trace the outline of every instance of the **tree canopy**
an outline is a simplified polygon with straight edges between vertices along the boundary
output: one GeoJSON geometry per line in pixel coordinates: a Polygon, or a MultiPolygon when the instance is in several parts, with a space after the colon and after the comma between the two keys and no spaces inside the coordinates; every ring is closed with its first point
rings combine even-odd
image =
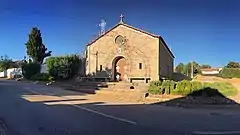
{"type": "Polygon", "coordinates": [[[207,64],[205,64],[201,65],[202,70],[203,69],[207,69],[212,67],[211,66],[207,64]]]}
{"type": "Polygon", "coordinates": [[[36,27],[34,27],[33,29],[32,27],[31,33],[29,35],[29,39],[27,43],[26,42],[27,53],[28,55],[33,61],[34,62],[41,64],[42,64],[45,58],[51,56],[51,52],[53,51],[46,51],[48,50],[45,46],[42,41],[42,38],[40,30],[36,27]]]}
{"type": "Polygon", "coordinates": [[[240,64],[237,62],[230,61],[227,65],[226,68],[240,68],[240,64]]]}
{"type": "Polygon", "coordinates": [[[0,58],[0,71],[7,70],[8,68],[15,67],[15,63],[6,55],[2,56],[0,58]]]}
{"type": "Polygon", "coordinates": [[[192,70],[192,65],[193,67],[193,74],[196,75],[196,74],[201,72],[200,69],[203,68],[211,68],[211,67],[210,65],[206,65],[206,64],[201,65],[196,62],[189,62],[185,64],[184,63],[180,63],[176,66],[176,70],[174,71],[181,73],[182,73],[188,76],[191,76],[192,70]]]}
{"type": "Polygon", "coordinates": [[[180,73],[184,73],[184,71],[185,65],[183,63],[179,63],[176,68],[176,72],[180,73]]]}

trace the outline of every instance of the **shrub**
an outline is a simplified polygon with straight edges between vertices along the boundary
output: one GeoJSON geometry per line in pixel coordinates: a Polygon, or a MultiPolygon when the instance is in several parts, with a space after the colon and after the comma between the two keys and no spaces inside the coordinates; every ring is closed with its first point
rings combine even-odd
{"type": "Polygon", "coordinates": [[[150,83],[148,91],[152,94],[165,94],[163,93],[170,94],[184,95],[188,96],[191,95],[192,92],[194,96],[204,96],[202,95],[209,96],[219,96],[221,95],[217,93],[220,93],[225,96],[233,96],[237,94],[237,92],[236,88],[229,83],[222,82],[210,83],[205,82],[203,83],[195,81],[191,82],[186,80],[181,81],[176,83],[176,82],[168,80],[166,80],[162,82],[158,81],[153,81],[150,83]],[[176,85],[176,89],[175,87],[176,85]]]}
{"type": "Polygon", "coordinates": [[[24,77],[24,78],[29,79],[34,75],[38,73],[40,73],[41,65],[37,63],[24,63],[22,66],[22,73],[24,77]]]}
{"type": "Polygon", "coordinates": [[[184,89],[183,83],[181,82],[177,82],[176,87],[176,88],[173,92],[172,90],[172,94],[182,94],[184,89]]]}
{"type": "Polygon", "coordinates": [[[161,86],[162,85],[162,81],[151,81],[150,84],[150,86],[154,86],[152,85],[157,86],[161,86]]]}
{"type": "Polygon", "coordinates": [[[224,78],[240,78],[240,69],[238,68],[223,68],[223,69],[219,74],[218,76],[224,78]]]}
{"type": "Polygon", "coordinates": [[[172,80],[170,80],[170,85],[169,83],[170,87],[170,93],[171,95],[171,91],[174,91],[176,86],[176,82],[172,80]]]}
{"type": "Polygon", "coordinates": [[[50,75],[46,73],[38,73],[34,75],[30,78],[30,80],[35,81],[49,81],[50,75]]]}
{"type": "Polygon", "coordinates": [[[176,92],[174,92],[174,94],[178,94],[185,95],[191,92],[191,83],[189,81],[185,80],[178,82],[176,88],[176,92]]]}
{"type": "Polygon", "coordinates": [[[65,56],[55,57],[51,57],[46,60],[46,61],[48,72],[50,75],[57,79],[64,78],[70,78],[74,76],[78,72],[81,62],[80,58],[76,55],[67,55],[65,56]]]}
{"type": "Polygon", "coordinates": [[[171,80],[165,80],[164,82],[163,80],[162,86],[162,90],[163,90],[165,94],[170,94],[172,90],[173,92],[175,88],[175,82],[171,80]]]}
{"type": "Polygon", "coordinates": [[[170,94],[170,91],[169,80],[164,80],[162,84],[162,87],[163,93],[168,94],[170,94]]]}
{"type": "Polygon", "coordinates": [[[161,85],[162,85],[162,82],[160,81],[152,81],[152,83],[151,81],[148,89],[148,92],[152,94],[165,94],[162,92],[164,92],[161,85]]]}
{"type": "Polygon", "coordinates": [[[193,81],[191,83],[192,88],[191,86],[191,91],[196,91],[202,89],[203,87],[201,82],[193,81]]]}
{"type": "Polygon", "coordinates": [[[187,93],[191,92],[191,88],[192,86],[190,82],[191,81],[185,81],[185,92],[187,93]]]}
{"type": "Polygon", "coordinates": [[[55,81],[55,78],[51,76],[49,78],[50,83],[51,82],[55,81]]]}

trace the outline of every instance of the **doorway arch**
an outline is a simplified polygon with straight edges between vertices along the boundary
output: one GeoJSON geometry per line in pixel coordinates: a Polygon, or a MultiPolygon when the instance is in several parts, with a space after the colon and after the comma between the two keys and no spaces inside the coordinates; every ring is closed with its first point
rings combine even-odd
{"type": "Polygon", "coordinates": [[[126,59],[122,56],[118,56],[114,58],[112,62],[112,74],[113,72],[112,76],[112,80],[115,81],[123,81],[125,80],[124,76],[125,78],[126,70],[126,59]]]}

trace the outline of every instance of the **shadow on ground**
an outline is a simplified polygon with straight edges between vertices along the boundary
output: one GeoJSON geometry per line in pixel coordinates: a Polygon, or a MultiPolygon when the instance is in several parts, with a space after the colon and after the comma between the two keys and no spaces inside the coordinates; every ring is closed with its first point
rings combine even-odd
{"type": "Polygon", "coordinates": [[[179,81],[186,80],[190,80],[188,81],[193,80],[191,78],[181,73],[176,72],[174,73],[173,74],[173,80],[177,82],[179,81]]]}
{"type": "MultiPolygon", "coordinates": [[[[13,134],[19,134],[30,135],[34,134],[57,135],[77,135],[81,134],[88,135],[124,135],[147,135],[145,134],[156,135],[162,134],[167,135],[183,135],[190,134],[194,131],[234,131],[239,128],[240,117],[233,115],[225,115],[221,109],[220,113],[220,117],[209,115],[212,111],[206,110],[182,109],[162,106],[157,104],[130,104],[124,103],[120,104],[116,103],[110,103],[99,101],[90,101],[82,94],[80,98],[75,95],[71,92],[67,91],[63,93],[56,90],[48,89],[47,91],[43,90],[37,90],[42,95],[38,95],[19,88],[17,82],[15,87],[12,83],[0,83],[0,107],[2,107],[0,117],[4,117],[13,134]],[[59,95],[66,98],[59,99],[59,95]],[[23,98],[22,94],[27,96],[27,98],[23,98]],[[54,98],[51,101],[48,97],[54,98]],[[42,99],[44,95],[46,99],[42,99]]],[[[198,93],[194,92],[181,99],[175,99],[166,102],[175,102],[184,99],[195,99],[200,95],[204,98],[210,98],[217,97],[228,101],[230,100],[213,89],[204,89],[198,93]]],[[[233,102],[232,102],[232,104],[238,104],[233,102]]]]}
{"type": "Polygon", "coordinates": [[[221,108],[228,107],[240,107],[240,105],[235,101],[225,96],[216,89],[208,87],[205,88],[200,90],[194,91],[188,94],[184,97],[177,98],[170,100],[162,102],[154,103],[155,104],[163,105],[168,106],[182,107],[191,108],[212,107],[223,107],[221,108]]]}

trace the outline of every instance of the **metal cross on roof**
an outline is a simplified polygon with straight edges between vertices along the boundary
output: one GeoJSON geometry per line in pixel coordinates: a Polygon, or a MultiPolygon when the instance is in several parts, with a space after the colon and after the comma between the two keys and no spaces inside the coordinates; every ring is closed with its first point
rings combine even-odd
{"type": "Polygon", "coordinates": [[[124,23],[123,22],[124,15],[122,13],[120,16],[120,23],[124,23]]]}

